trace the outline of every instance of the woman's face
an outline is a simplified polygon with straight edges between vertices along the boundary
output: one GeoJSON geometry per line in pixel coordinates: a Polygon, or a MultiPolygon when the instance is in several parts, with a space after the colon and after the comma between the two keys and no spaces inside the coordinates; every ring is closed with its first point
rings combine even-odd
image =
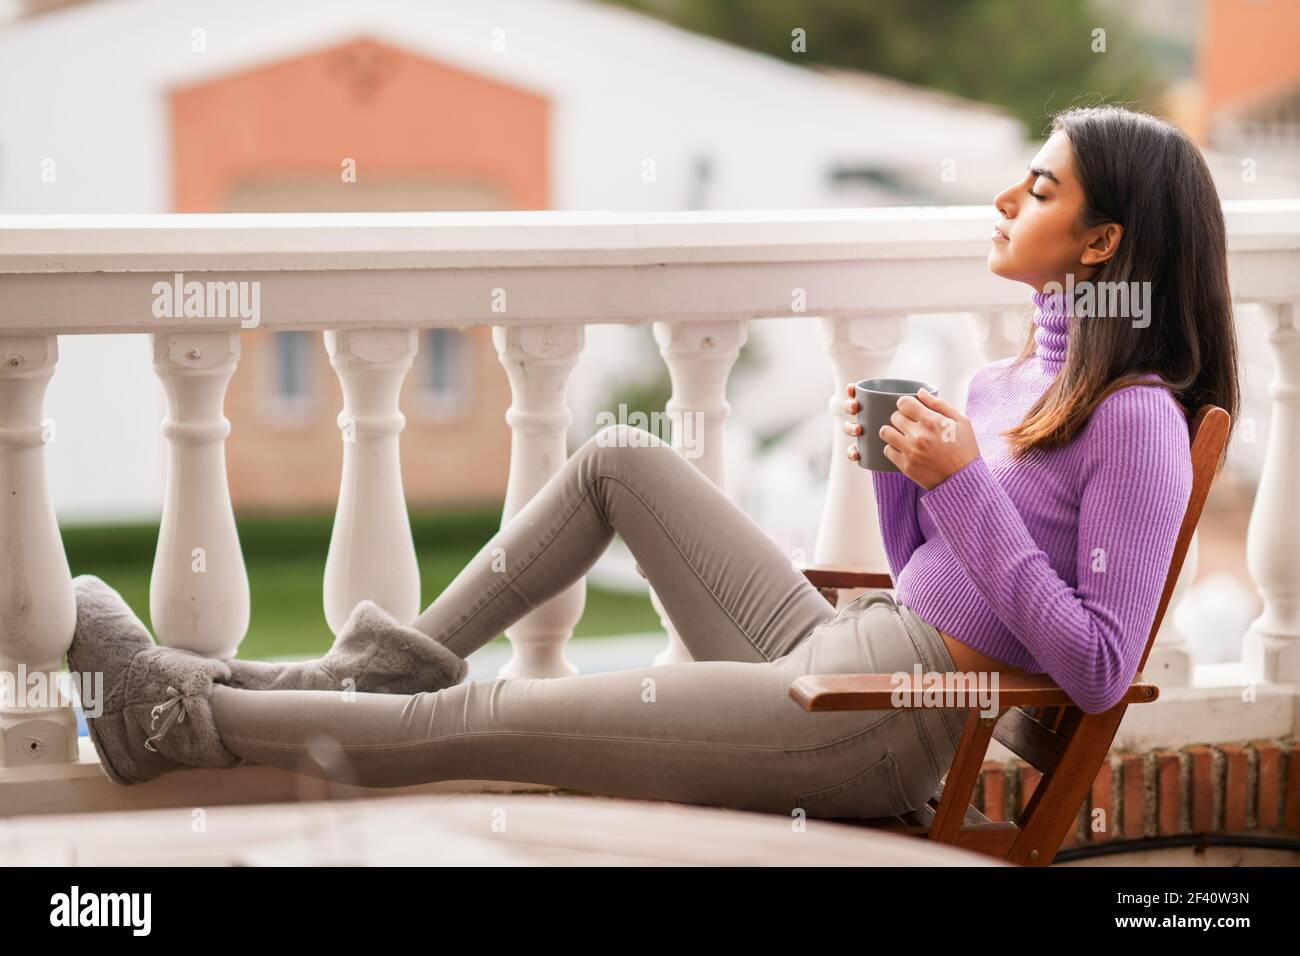
{"type": "Polygon", "coordinates": [[[993,199],[1001,218],[995,223],[1006,239],[994,232],[987,265],[993,274],[1029,284],[1041,292],[1048,281],[1066,285],[1066,273],[1073,273],[1075,284],[1089,277],[1099,263],[1114,253],[1122,227],[1110,222],[1080,233],[1076,231],[1084,200],[1082,188],[1074,172],[1072,147],[1064,131],[1057,131],[1044,143],[1021,178],[993,199]]]}

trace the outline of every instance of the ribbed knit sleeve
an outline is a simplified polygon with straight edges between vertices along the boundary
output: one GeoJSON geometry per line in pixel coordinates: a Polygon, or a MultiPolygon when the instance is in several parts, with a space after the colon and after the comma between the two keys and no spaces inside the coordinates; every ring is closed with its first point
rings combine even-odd
{"type": "Polygon", "coordinates": [[[872,471],[872,482],[883,545],[893,581],[897,584],[901,571],[915,550],[924,540],[917,518],[917,508],[920,486],[903,473],[872,471]]]}
{"type": "Polygon", "coordinates": [[[1028,530],[1012,499],[979,456],[918,498],[975,587],[1010,632],[1085,713],[1101,713],[1116,705],[1133,679],[1152,624],[1191,489],[1191,475],[1187,423],[1183,410],[1162,388],[1133,386],[1115,392],[1100,403],[1081,434],[1078,464],[1080,486],[1075,586],[1061,579],[1028,530]]]}

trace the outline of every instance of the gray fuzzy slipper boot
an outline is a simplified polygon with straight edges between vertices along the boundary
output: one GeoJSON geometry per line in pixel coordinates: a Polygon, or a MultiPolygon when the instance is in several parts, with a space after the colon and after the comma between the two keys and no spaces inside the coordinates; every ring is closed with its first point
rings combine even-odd
{"type": "Polygon", "coordinates": [[[355,606],[329,652],[321,659],[290,662],[273,662],[227,659],[232,675],[221,683],[245,689],[352,690],[365,693],[411,694],[438,690],[463,682],[470,664],[441,643],[414,628],[402,624],[374,602],[365,599],[355,606]]]}
{"type": "Polygon", "coordinates": [[[141,783],[180,766],[232,767],[245,761],[225,748],[212,717],[208,698],[215,680],[225,682],[231,675],[227,663],[188,651],[156,645],[147,629],[117,592],[96,576],[82,575],[73,580],[77,614],[76,627],[68,655],[69,668],[80,674],[103,673],[103,699],[88,698],[81,701],[88,729],[106,775],[119,784],[141,783]]]}

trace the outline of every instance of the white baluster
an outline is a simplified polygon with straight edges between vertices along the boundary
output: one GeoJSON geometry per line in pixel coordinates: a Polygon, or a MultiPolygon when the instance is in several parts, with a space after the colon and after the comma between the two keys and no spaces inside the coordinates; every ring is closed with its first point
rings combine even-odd
{"type": "Polygon", "coordinates": [[[150,587],[151,620],[159,643],[223,659],[234,657],[246,632],[250,614],[249,586],[229,496],[224,450],[231,423],[223,415],[224,396],[240,355],[239,333],[226,332],[153,335],[154,367],[166,394],[168,413],[161,426],[167,442],[167,473],[163,512],[150,587]]]}
{"type": "Polygon", "coordinates": [[[400,410],[400,389],[418,348],[416,329],[390,330],[344,330],[324,332],[324,343],[343,390],[343,408],[337,419],[343,442],[343,461],[339,495],[324,574],[323,593],[326,623],[337,635],[359,601],[369,598],[404,624],[413,621],[421,611],[419,571],[401,475],[399,437],[406,421],[400,410]]]}
{"type": "Polygon", "coordinates": [[[43,398],[58,358],[56,335],[0,338],[0,682],[0,769],[72,761],[78,757],[77,726],[70,699],[61,693],[57,680],[50,686],[51,694],[44,699],[30,697],[27,675],[57,673],[75,629],[75,604],[70,573],[46,481],[44,444],[53,438],[53,423],[42,419],[43,398]]]}
{"type": "Polygon", "coordinates": [[[1016,354],[1022,342],[1008,333],[1008,323],[1021,316],[1020,312],[993,311],[972,314],[971,324],[979,353],[985,364],[1016,354]]]}
{"type": "MultiPolygon", "coordinates": [[[[723,428],[731,409],[725,397],[728,377],[747,338],[747,325],[743,320],[698,323],[654,322],[653,333],[670,373],[673,392],[665,408],[673,422],[671,445],[719,488],[725,488],[725,451],[723,443],[723,428]]],[[[667,646],[654,659],[655,665],[693,661],[656,593],[650,588],[651,601],[668,635],[667,646]]]]}
{"type": "MultiPolygon", "coordinates": [[[[832,422],[831,459],[827,490],[814,551],[814,563],[843,565],[880,572],[888,571],[869,472],[846,456],[847,447],[854,439],[843,430],[847,384],[869,378],[888,377],[890,364],[906,333],[906,316],[879,317],[834,318],[821,320],[825,344],[834,369],[834,390],[828,404],[832,422]]],[[[853,591],[841,595],[842,601],[853,591]]]]}
{"type": "MultiPolygon", "coordinates": [[[[578,325],[493,327],[493,340],[511,386],[512,402],[505,416],[512,430],[510,469],[502,525],[517,513],[567,460],[566,431],[573,418],[566,399],[569,378],[585,343],[585,327],[578,325]]],[[[526,615],[505,631],[514,651],[511,658],[498,674],[502,677],[549,678],[577,674],[577,669],[564,657],[564,648],[585,607],[586,582],[584,577],[526,615]]]]}
{"type": "Polygon", "coordinates": [[[1268,442],[1247,533],[1247,565],[1263,599],[1263,612],[1251,625],[1243,639],[1243,661],[1247,675],[1257,680],[1276,682],[1300,682],[1300,511],[1295,506],[1296,489],[1300,488],[1300,329],[1294,302],[1266,304],[1261,308],[1269,323],[1269,341],[1276,359],[1276,374],[1267,391],[1272,402],[1268,442]]]}

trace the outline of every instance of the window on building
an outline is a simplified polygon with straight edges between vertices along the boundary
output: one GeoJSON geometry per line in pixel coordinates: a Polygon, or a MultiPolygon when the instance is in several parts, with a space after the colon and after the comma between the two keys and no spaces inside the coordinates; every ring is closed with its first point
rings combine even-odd
{"type": "Polygon", "coordinates": [[[468,406],[470,386],[469,377],[470,360],[467,335],[461,330],[452,328],[423,329],[417,359],[419,373],[416,377],[420,410],[430,417],[460,416],[468,406]]]}
{"type": "Polygon", "coordinates": [[[301,420],[310,417],[315,399],[314,375],[318,351],[322,349],[320,334],[301,331],[285,331],[271,333],[269,370],[270,408],[271,417],[284,420],[301,420]]]}

